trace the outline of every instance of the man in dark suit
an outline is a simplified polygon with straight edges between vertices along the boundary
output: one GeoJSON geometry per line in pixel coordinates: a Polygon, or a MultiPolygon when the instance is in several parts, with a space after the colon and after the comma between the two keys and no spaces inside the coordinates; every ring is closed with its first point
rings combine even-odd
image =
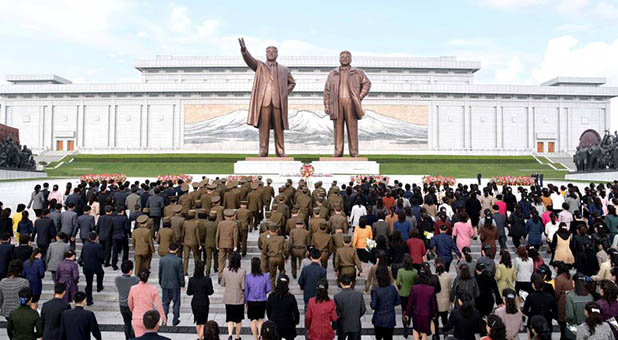
{"type": "Polygon", "coordinates": [[[78,217],[77,218],[77,226],[73,233],[72,238],[76,238],[79,230],[79,237],[82,241],[83,244],[87,243],[89,236],[91,232],[95,231],[95,221],[94,216],[90,215],[89,213],[91,209],[89,205],[84,208],[84,214],[78,217]]]}
{"type": "Polygon", "coordinates": [[[104,251],[104,255],[105,267],[110,267],[111,252],[112,242],[113,218],[114,220],[113,211],[113,207],[109,205],[105,207],[105,215],[100,216],[97,222],[97,232],[99,236],[99,240],[104,251]]]}
{"type": "Polygon", "coordinates": [[[75,207],[74,209],[77,215],[79,216],[83,214],[83,208],[85,204],[84,203],[81,195],[81,191],[79,186],[75,188],[74,187],[74,192],[68,196],[64,203],[66,208],[68,208],[71,204],[75,207]]]}
{"type": "Polygon", "coordinates": [[[14,245],[10,244],[11,238],[11,234],[7,233],[2,235],[1,234],[0,247],[0,280],[6,277],[8,270],[8,266],[10,262],[14,259],[14,245]]]}
{"type": "Polygon", "coordinates": [[[145,334],[140,337],[133,339],[136,340],[171,340],[171,339],[157,334],[158,329],[159,331],[159,324],[160,316],[158,310],[151,310],[144,313],[143,318],[143,323],[146,330],[145,334]]]}
{"type": "Polygon", "coordinates": [[[183,261],[176,254],[178,247],[176,243],[171,243],[168,248],[168,254],[160,259],[158,276],[159,278],[159,283],[162,289],[162,304],[164,313],[167,315],[169,311],[169,305],[172,300],[173,302],[173,326],[177,326],[180,322],[179,318],[181,298],[181,287],[185,286],[184,278],[183,261]]]}
{"type": "Polygon", "coordinates": [[[126,215],[126,210],[122,209],[123,210],[119,210],[117,215],[113,216],[112,223],[112,259],[111,261],[113,270],[118,270],[118,265],[117,267],[119,253],[122,249],[123,252],[122,263],[128,260],[129,247],[128,242],[129,236],[131,233],[131,228],[129,220],[126,215]]]}
{"type": "Polygon", "coordinates": [[[64,283],[56,283],[54,286],[54,298],[46,302],[42,306],[41,315],[41,319],[43,331],[43,340],[57,340],[59,336],[61,324],[61,318],[63,311],[71,309],[70,304],[64,301],[63,298],[66,292],[66,287],[64,283]]]}
{"type": "Polygon", "coordinates": [[[86,279],[86,286],[85,291],[87,299],[87,305],[93,305],[92,286],[95,273],[97,277],[97,292],[103,291],[103,282],[104,272],[102,267],[103,259],[103,250],[100,244],[97,243],[97,234],[93,232],[89,237],[89,241],[82,248],[81,256],[83,263],[83,272],[86,279]]]}
{"type": "Polygon", "coordinates": [[[42,250],[43,258],[44,259],[46,255],[49,245],[53,239],[55,239],[56,232],[56,228],[54,222],[50,218],[50,213],[48,209],[44,208],[42,211],[42,217],[34,222],[34,230],[32,236],[32,240],[36,240],[37,247],[42,250]]]}
{"type": "Polygon", "coordinates": [[[366,313],[366,307],[362,293],[355,291],[352,287],[352,277],[346,274],[342,276],[340,284],[343,290],[334,296],[338,318],[337,334],[339,339],[361,340],[361,317],[366,313]]]}
{"type": "Polygon", "coordinates": [[[85,310],[84,306],[86,302],[86,294],[80,291],[76,293],[74,298],[75,308],[70,310],[66,310],[62,314],[59,340],[91,340],[90,333],[96,340],[101,340],[102,338],[98,323],[96,317],[92,311],[85,310]]]}

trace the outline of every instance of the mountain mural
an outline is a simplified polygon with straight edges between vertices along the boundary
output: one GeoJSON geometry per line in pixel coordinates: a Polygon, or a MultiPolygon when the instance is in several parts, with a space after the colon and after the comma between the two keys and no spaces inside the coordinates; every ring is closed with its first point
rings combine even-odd
{"type": "MultiPolygon", "coordinates": [[[[227,142],[252,142],[258,140],[258,130],[246,124],[248,110],[237,110],[225,115],[207,120],[194,123],[185,123],[184,136],[184,144],[205,144],[227,142]]],[[[365,110],[365,116],[359,122],[359,141],[367,141],[371,142],[386,141],[390,144],[427,144],[427,126],[416,125],[394,118],[389,117],[370,110],[365,110]]],[[[333,123],[324,111],[290,110],[288,115],[290,130],[285,131],[285,144],[324,145],[329,145],[333,143],[333,123]]]]}

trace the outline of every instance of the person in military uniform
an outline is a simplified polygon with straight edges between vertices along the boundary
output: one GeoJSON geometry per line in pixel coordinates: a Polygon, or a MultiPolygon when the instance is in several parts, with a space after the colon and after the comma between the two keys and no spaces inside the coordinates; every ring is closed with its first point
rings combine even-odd
{"type": "Polygon", "coordinates": [[[332,194],[329,194],[327,201],[328,201],[328,205],[331,210],[330,213],[332,214],[334,209],[338,206],[343,207],[344,204],[343,199],[339,193],[339,189],[338,187],[334,187],[333,192],[332,194]]]}
{"type": "MultiPolygon", "coordinates": [[[[312,234],[316,233],[319,229],[321,224],[327,224],[327,221],[323,218],[320,217],[320,214],[321,210],[318,206],[313,209],[313,215],[310,220],[309,223],[309,229],[311,233],[312,234]]],[[[327,230],[328,233],[331,233],[331,230],[327,230]]]]}
{"type": "Polygon", "coordinates": [[[149,230],[153,239],[155,238],[154,221],[152,217],[150,217],[150,209],[148,208],[143,208],[142,211],[143,215],[144,215],[147,217],[146,226],[149,230]]]}
{"type": "Polygon", "coordinates": [[[283,236],[278,235],[277,229],[275,225],[271,224],[269,230],[270,236],[266,242],[265,242],[262,254],[267,256],[268,260],[268,273],[269,271],[272,286],[275,286],[275,279],[277,277],[277,269],[279,270],[279,274],[285,274],[285,261],[288,256],[288,247],[286,246],[286,242],[283,236]]]}
{"type": "Polygon", "coordinates": [[[240,224],[240,240],[241,246],[240,246],[242,257],[246,256],[247,250],[247,241],[249,230],[250,224],[253,217],[253,213],[247,208],[248,202],[246,201],[240,201],[240,208],[236,210],[236,217],[240,224]]]}
{"type": "Polygon", "coordinates": [[[334,193],[336,189],[338,194],[339,189],[337,185],[337,181],[335,179],[331,184],[331,186],[328,191],[327,196],[330,197],[332,193],[334,193]]]}
{"type": "MultiPolygon", "coordinates": [[[[265,245],[267,241],[270,237],[270,226],[272,223],[266,220],[262,224],[262,229],[260,234],[258,238],[257,245],[260,251],[261,257],[261,265],[263,273],[268,271],[268,259],[267,255],[263,252],[265,245]]],[[[266,214],[270,214],[270,211],[267,211],[266,214]]]]}
{"type": "Polygon", "coordinates": [[[320,193],[318,198],[316,202],[316,207],[320,209],[320,218],[327,220],[330,216],[329,209],[326,204],[325,206],[326,201],[323,196],[326,195],[321,193],[320,193]]]}
{"type": "Polygon", "coordinates": [[[272,182],[272,179],[268,178],[266,181],[267,185],[262,189],[262,197],[263,207],[264,207],[266,211],[270,211],[270,208],[272,200],[275,196],[273,187],[271,186],[272,182]]]}
{"type": "Polygon", "coordinates": [[[169,246],[172,243],[176,243],[177,240],[174,232],[171,226],[171,217],[165,217],[162,219],[163,227],[159,231],[156,236],[156,242],[158,245],[158,253],[161,258],[167,255],[169,246]]]}
{"type": "Polygon", "coordinates": [[[239,194],[240,192],[240,199],[241,201],[245,201],[247,200],[247,196],[251,189],[251,182],[245,178],[241,178],[240,183],[239,194]]]}
{"type": "Polygon", "coordinates": [[[182,206],[182,214],[186,216],[186,215],[191,208],[192,210],[192,203],[193,203],[190,196],[188,192],[189,190],[189,185],[188,185],[184,183],[181,185],[181,189],[182,193],[178,199],[179,204],[182,206]]]}
{"type": "Polygon", "coordinates": [[[188,275],[188,267],[190,254],[192,253],[194,261],[196,260],[200,260],[200,252],[201,248],[199,230],[199,221],[195,219],[196,215],[196,210],[189,210],[187,215],[187,219],[184,223],[184,227],[183,229],[181,238],[183,246],[183,267],[185,275],[188,275]]]}
{"type": "Polygon", "coordinates": [[[286,236],[290,234],[291,230],[293,230],[296,226],[297,221],[302,221],[304,226],[304,221],[299,216],[299,209],[295,207],[295,208],[292,209],[292,215],[286,222],[285,230],[284,235],[286,236]]]}
{"type": "Polygon", "coordinates": [[[265,219],[260,223],[259,232],[260,233],[262,233],[269,230],[268,225],[271,223],[273,223],[271,219],[272,211],[267,211],[263,214],[265,215],[265,219]]]}
{"type": "Polygon", "coordinates": [[[302,194],[297,197],[296,204],[299,205],[300,212],[303,214],[304,221],[306,225],[308,222],[309,217],[311,213],[312,205],[312,200],[307,186],[302,187],[302,194]]]}
{"type": "Polygon", "coordinates": [[[177,256],[182,257],[183,250],[182,245],[182,240],[183,242],[182,236],[184,227],[185,219],[182,215],[183,206],[177,204],[174,208],[174,216],[171,217],[171,227],[175,235],[176,242],[179,243],[179,248],[177,251],[177,256]]]}
{"type": "Polygon", "coordinates": [[[311,236],[310,232],[306,229],[303,221],[299,219],[295,221],[295,228],[290,231],[289,248],[289,252],[291,256],[292,263],[291,265],[293,278],[297,279],[297,266],[299,266],[303,258],[305,258],[308,245],[312,244],[311,243],[311,236]]]}
{"type": "Polygon", "coordinates": [[[284,187],[284,195],[287,197],[286,204],[289,208],[291,208],[295,202],[294,201],[296,190],[293,185],[293,181],[291,179],[287,179],[286,183],[284,187]]]}
{"type": "Polygon", "coordinates": [[[138,223],[139,227],[135,229],[132,235],[132,242],[134,250],[134,254],[135,270],[141,270],[141,268],[150,268],[152,256],[155,250],[151,230],[147,228],[148,216],[144,215],[139,215],[136,221],[138,223]]]}
{"type": "Polygon", "coordinates": [[[320,227],[319,231],[312,235],[314,249],[315,248],[320,251],[322,255],[321,260],[321,264],[326,270],[328,265],[328,260],[333,250],[333,243],[331,235],[327,231],[327,225],[323,223],[320,227]]]}
{"type": "Polygon", "coordinates": [[[283,234],[284,227],[286,220],[284,215],[281,211],[279,207],[279,204],[273,204],[270,219],[272,223],[276,225],[278,229],[280,234],[283,234]]]}
{"type": "Polygon", "coordinates": [[[317,200],[321,193],[326,193],[324,189],[322,187],[322,181],[319,181],[314,184],[314,189],[311,195],[312,200],[312,204],[315,206],[317,202],[317,200]]]}
{"type": "Polygon", "coordinates": [[[252,218],[249,226],[251,230],[257,229],[257,226],[260,221],[261,214],[263,201],[261,195],[259,191],[259,183],[255,182],[251,184],[251,191],[247,195],[247,208],[252,212],[252,218]]]}
{"type": "Polygon", "coordinates": [[[217,188],[216,184],[212,183],[207,185],[206,186],[206,192],[202,194],[200,198],[201,204],[201,208],[206,210],[206,211],[210,212],[211,209],[213,204],[211,200],[214,196],[218,196],[215,190],[217,188]]]}
{"type": "Polygon", "coordinates": [[[351,235],[344,235],[344,247],[337,250],[334,263],[336,275],[340,278],[344,275],[350,275],[353,279],[353,285],[355,285],[357,269],[359,277],[362,271],[361,263],[356,251],[352,246],[352,239],[351,235]]]}
{"type": "Polygon", "coordinates": [[[202,194],[202,192],[200,189],[200,183],[196,182],[192,182],[192,186],[194,190],[189,194],[191,201],[192,207],[194,208],[198,208],[198,204],[201,209],[201,203],[200,198],[202,194]]]}
{"type": "Polygon", "coordinates": [[[329,230],[333,231],[337,229],[337,227],[342,227],[343,230],[346,235],[348,233],[349,225],[348,221],[344,213],[342,207],[343,206],[339,206],[339,205],[335,207],[335,214],[330,217],[328,221],[329,230]]]}
{"type": "Polygon", "coordinates": [[[287,206],[287,201],[288,199],[286,195],[285,194],[285,186],[282,186],[278,188],[278,194],[274,197],[273,204],[283,204],[287,206]]]}
{"type": "Polygon", "coordinates": [[[224,207],[220,205],[220,196],[216,195],[217,196],[213,196],[211,200],[212,204],[210,211],[215,211],[217,215],[216,219],[217,223],[222,221],[224,220],[224,216],[223,211],[224,213],[224,207]]]}
{"type": "Polygon", "coordinates": [[[231,181],[228,187],[229,190],[225,193],[224,198],[224,204],[223,204],[225,209],[238,209],[240,205],[240,190],[239,190],[235,181],[231,181]]]}
{"type": "Polygon", "coordinates": [[[169,198],[170,202],[170,204],[164,207],[163,214],[164,217],[170,217],[174,215],[174,210],[176,206],[180,206],[177,203],[177,197],[173,196],[169,198]]]}
{"type": "MultiPolygon", "coordinates": [[[[335,253],[344,246],[344,241],[345,235],[343,232],[343,228],[341,227],[337,227],[334,234],[332,235],[334,250],[335,253]]],[[[334,264],[335,256],[334,258],[333,256],[333,266],[334,264]]],[[[334,268],[338,268],[335,265],[334,268]]]]}
{"type": "Polygon", "coordinates": [[[239,237],[237,223],[234,219],[235,213],[233,209],[225,209],[224,214],[225,220],[220,222],[219,222],[216,234],[216,244],[219,251],[218,273],[220,278],[227,261],[231,256],[233,251],[237,251],[237,246],[239,237]]]}
{"type": "Polygon", "coordinates": [[[208,216],[208,220],[205,224],[205,241],[204,245],[206,264],[206,271],[207,275],[210,275],[211,269],[211,265],[215,264],[214,265],[213,271],[218,273],[218,253],[216,245],[217,224],[216,220],[217,214],[215,211],[211,211],[208,216]]]}

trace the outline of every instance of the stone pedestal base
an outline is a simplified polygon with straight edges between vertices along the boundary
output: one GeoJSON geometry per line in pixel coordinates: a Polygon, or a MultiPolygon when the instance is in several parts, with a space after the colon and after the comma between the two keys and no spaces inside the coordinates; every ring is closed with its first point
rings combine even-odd
{"type": "Polygon", "coordinates": [[[344,175],[379,175],[380,171],[380,167],[378,163],[374,161],[368,161],[368,158],[359,157],[355,158],[333,157],[321,157],[319,161],[315,161],[311,163],[315,170],[315,173],[321,174],[344,175]]]}
{"type": "Polygon", "coordinates": [[[295,161],[293,157],[248,157],[243,161],[237,161],[234,165],[234,175],[270,175],[289,176],[298,175],[303,164],[299,161],[295,161]]]}
{"type": "Polygon", "coordinates": [[[612,182],[618,178],[618,171],[614,170],[604,170],[606,171],[588,172],[573,172],[565,175],[565,180],[575,180],[605,182],[612,182]]]}

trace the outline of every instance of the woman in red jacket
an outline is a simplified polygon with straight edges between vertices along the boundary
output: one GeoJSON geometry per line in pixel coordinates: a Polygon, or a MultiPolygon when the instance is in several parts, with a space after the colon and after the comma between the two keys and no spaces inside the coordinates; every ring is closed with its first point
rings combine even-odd
{"type": "Polygon", "coordinates": [[[305,320],[305,326],[307,334],[307,339],[312,340],[331,340],[335,338],[335,333],[332,328],[331,323],[337,320],[337,316],[335,302],[328,297],[328,281],[325,279],[320,279],[318,282],[315,296],[309,300],[305,320]]]}

